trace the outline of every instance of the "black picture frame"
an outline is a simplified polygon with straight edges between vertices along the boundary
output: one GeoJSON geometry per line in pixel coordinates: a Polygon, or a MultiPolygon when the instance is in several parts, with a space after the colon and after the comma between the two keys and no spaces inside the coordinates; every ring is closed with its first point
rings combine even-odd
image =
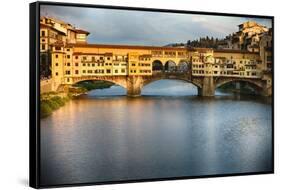
{"type": "Polygon", "coordinates": [[[29,22],[29,28],[30,32],[29,34],[30,52],[29,57],[30,61],[29,70],[30,71],[29,78],[29,144],[29,185],[34,188],[41,188],[62,187],[91,185],[110,184],[132,183],[137,182],[145,182],[169,180],[178,180],[185,179],[204,178],[219,177],[252,175],[265,174],[274,174],[274,82],[274,20],[274,16],[255,15],[227,13],[209,12],[178,10],[160,9],[152,8],[130,7],[120,6],[98,5],[91,4],[69,3],[51,2],[43,1],[45,2],[37,1],[39,2],[30,3],[29,22]],[[155,12],[178,13],[209,15],[240,17],[258,18],[271,19],[272,21],[272,64],[272,118],[272,164],[273,168],[272,171],[266,172],[253,172],[245,173],[223,174],[196,176],[174,177],[165,178],[145,179],[132,180],[112,181],[85,183],[53,185],[44,186],[40,185],[40,119],[40,79],[39,72],[40,70],[39,65],[40,59],[39,55],[40,47],[40,6],[42,5],[68,6],[79,7],[126,10],[155,12]]]}

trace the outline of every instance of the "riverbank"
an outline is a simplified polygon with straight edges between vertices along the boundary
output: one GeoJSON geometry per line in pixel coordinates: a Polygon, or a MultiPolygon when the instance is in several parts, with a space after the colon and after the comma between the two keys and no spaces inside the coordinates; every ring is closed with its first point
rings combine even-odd
{"type": "Polygon", "coordinates": [[[110,87],[115,84],[109,82],[101,81],[90,82],[86,81],[86,82],[76,84],[75,86],[70,88],[68,93],[60,92],[52,92],[44,93],[40,95],[40,117],[43,118],[48,116],[52,114],[52,112],[58,109],[63,106],[69,101],[74,98],[86,93],[91,90],[98,89],[110,88],[110,87]]]}
{"type": "Polygon", "coordinates": [[[40,117],[43,118],[48,116],[52,114],[52,112],[65,105],[69,100],[73,98],[73,97],[71,94],[67,93],[61,93],[51,92],[49,93],[41,94],[40,101],[40,117]]]}

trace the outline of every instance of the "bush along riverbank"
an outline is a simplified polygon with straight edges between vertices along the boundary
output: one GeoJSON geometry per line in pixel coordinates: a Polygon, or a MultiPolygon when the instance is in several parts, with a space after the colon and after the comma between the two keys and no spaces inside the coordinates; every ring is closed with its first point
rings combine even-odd
{"type": "Polygon", "coordinates": [[[74,86],[70,88],[68,93],[53,92],[45,93],[40,95],[40,117],[43,118],[48,116],[52,114],[52,112],[58,109],[66,104],[67,102],[76,97],[86,93],[91,90],[98,89],[110,88],[110,87],[115,84],[109,82],[101,81],[93,81],[95,82],[90,81],[86,81],[77,84],[74,86]]]}
{"type": "Polygon", "coordinates": [[[62,106],[63,106],[73,97],[69,94],[57,93],[50,93],[46,94],[42,94],[40,100],[40,117],[43,118],[48,116],[51,115],[54,110],[56,110],[62,106]]]}
{"type": "Polygon", "coordinates": [[[77,87],[84,89],[88,91],[92,90],[99,89],[109,88],[114,85],[113,83],[105,81],[86,81],[78,83],[74,86],[77,87]]]}

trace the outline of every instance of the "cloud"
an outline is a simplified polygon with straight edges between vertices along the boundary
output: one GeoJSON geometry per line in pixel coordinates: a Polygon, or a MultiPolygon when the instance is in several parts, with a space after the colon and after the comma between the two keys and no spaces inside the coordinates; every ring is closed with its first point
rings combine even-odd
{"type": "MultiPolygon", "coordinates": [[[[157,12],[135,11],[109,9],[93,8],[43,5],[41,8],[41,15],[53,17],[70,23],[75,26],[89,31],[91,33],[88,38],[90,43],[123,44],[150,45],[164,45],[175,42],[185,42],[189,40],[197,39],[204,36],[210,36],[222,38],[231,33],[237,31],[237,25],[249,19],[250,18],[201,15],[157,12]]],[[[264,20],[256,20],[268,26],[271,21],[266,19],[264,20]]]]}

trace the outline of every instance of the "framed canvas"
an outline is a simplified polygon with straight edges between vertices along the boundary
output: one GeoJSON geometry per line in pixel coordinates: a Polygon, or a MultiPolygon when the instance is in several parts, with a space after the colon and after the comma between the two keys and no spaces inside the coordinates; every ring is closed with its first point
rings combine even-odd
{"type": "Polygon", "coordinates": [[[30,186],[36,188],[151,181],[273,173],[274,167],[274,17],[270,16],[174,10],[47,2],[35,2],[30,4],[30,186]]]}

